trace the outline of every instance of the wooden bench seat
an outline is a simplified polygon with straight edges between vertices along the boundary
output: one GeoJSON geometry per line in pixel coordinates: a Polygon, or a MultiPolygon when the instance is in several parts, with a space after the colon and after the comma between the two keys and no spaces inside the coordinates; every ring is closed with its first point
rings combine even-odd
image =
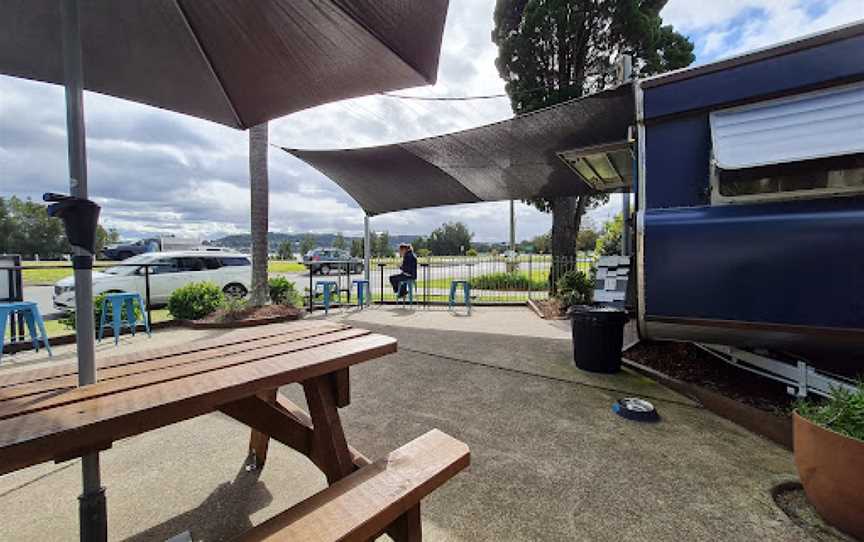
{"type": "Polygon", "coordinates": [[[242,541],[363,541],[372,540],[386,531],[398,541],[421,541],[419,505],[421,500],[469,464],[471,454],[465,444],[436,429],[431,431],[378,460],[360,469],[306,500],[270,519],[244,534],[242,541]]]}

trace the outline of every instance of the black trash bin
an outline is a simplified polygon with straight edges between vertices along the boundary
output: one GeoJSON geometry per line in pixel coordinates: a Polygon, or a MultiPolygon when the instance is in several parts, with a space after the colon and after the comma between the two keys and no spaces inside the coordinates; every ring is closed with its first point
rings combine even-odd
{"type": "Polygon", "coordinates": [[[575,305],[567,311],[572,324],[572,335],[574,362],[577,367],[585,371],[601,373],[614,373],[619,371],[621,367],[621,351],[623,344],[623,327],[627,320],[627,314],[625,310],[612,307],[589,305],[575,305]]]}

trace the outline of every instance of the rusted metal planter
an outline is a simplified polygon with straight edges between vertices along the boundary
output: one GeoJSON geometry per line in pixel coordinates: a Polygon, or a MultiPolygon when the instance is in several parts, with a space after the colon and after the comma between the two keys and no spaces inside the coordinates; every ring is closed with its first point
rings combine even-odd
{"type": "Polygon", "coordinates": [[[817,425],[800,416],[796,412],[793,416],[794,456],[798,473],[808,499],[815,509],[828,523],[864,541],[864,442],[853,439],[817,425]]]}

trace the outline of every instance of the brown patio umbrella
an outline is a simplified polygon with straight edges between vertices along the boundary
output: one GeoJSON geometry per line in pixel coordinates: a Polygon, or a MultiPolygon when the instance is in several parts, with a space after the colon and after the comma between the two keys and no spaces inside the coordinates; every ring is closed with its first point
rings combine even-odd
{"type": "MultiPolygon", "coordinates": [[[[242,129],[319,104],[372,93],[434,83],[448,0],[0,0],[0,73],[65,85],[71,196],[88,198],[82,93],[85,89],[199,117],[242,129]]],[[[91,254],[85,247],[74,246],[79,385],[95,383],[91,254]]],[[[80,503],[81,539],[104,541],[107,535],[104,494],[100,479],[98,454],[92,452],[82,458],[84,489],[80,503]]]]}

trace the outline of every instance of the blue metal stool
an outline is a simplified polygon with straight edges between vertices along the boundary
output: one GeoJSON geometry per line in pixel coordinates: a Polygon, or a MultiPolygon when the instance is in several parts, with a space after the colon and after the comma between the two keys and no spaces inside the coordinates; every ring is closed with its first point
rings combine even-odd
{"type": "Polygon", "coordinates": [[[448,310],[453,310],[455,302],[457,288],[460,284],[462,285],[464,302],[469,314],[471,313],[470,292],[470,282],[466,280],[452,280],[450,285],[449,302],[448,310]]]}
{"type": "Polygon", "coordinates": [[[106,316],[109,303],[111,308],[112,320],[111,325],[113,330],[115,346],[119,344],[119,338],[124,322],[130,329],[133,336],[134,336],[138,323],[135,311],[135,302],[137,301],[142,314],[142,321],[148,337],[152,335],[146,313],[146,308],[139,293],[122,292],[120,293],[112,293],[106,294],[102,301],[99,328],[99,342],[103,339],[106,322],[106,316]],[[126,318],[123,318],[124,311],[126,318]]]}
{"type": "Polygon", "coordinates": [[[7,321],[11,315],[13,318],[16,313],[21,313],[25,320],[35,350],[38,351],[40,339],[51,358],[52,354],[43,318],[36,303],[21,301],[23,302],[0,303],[0,361],[2,361],[3,350],[5,339],[7,321]]]}
{"type": "Polygon", "coordinates": [[[405,284],[407,289],[407,295],[403,297],[398,298],[402,306],[406,306],[405,305],[407,297],[408,304],[413,305],[414,303],[414,291],[416,287],[416,283],[415,279],[401,279],[397,284],[397,296],[402,290],[402,285],[405,284]]]}
{"type": "Polygon", "coordinates": [[[364,307],[364,306],[371,303],[371,295],[367,296],[365,295],[369,290],[369,281],[362,279],[360,280],[354,280],[353,283],[356,287],[357,291],[358,306],[361,311],[364,307]]]}
{"type": "Polygon", "coordinates": [[[339,297],[341,303],[341,297],[338,290],[338,285],[336,281],[320,281],[315,284],[315,292],[322,291],[323,295],[323,302],[325,310],[325,315],[329,314],[331,298],[339,297]]]}

